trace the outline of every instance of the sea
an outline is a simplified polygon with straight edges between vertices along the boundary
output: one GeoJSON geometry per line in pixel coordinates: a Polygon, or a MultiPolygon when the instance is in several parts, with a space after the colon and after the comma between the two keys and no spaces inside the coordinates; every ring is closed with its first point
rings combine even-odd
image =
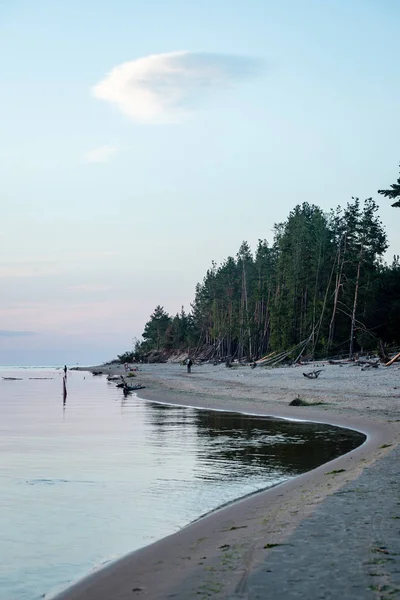
{"type": "Polygon", "coordinates": [[[127,396],[104,376],[94,376],[88,372],[68,371],[65,394],[62,369],[54,367],[0,367],[0,599],[5,600],[28,600],[49,599],[76,581],[111,561],[175,532],[202,516],[224,505],[283,482],[355,448],[366,439],[361,433],[320,424],[257,417],[242,414],[183,407],[148,401],[133,393],[127,396]]]}

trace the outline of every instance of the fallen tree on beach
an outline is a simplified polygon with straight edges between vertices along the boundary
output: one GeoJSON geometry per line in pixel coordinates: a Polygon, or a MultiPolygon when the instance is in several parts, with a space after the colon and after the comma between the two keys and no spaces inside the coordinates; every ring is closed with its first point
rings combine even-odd
{"type": "Polygon", "coordinates": [[[386,361],[385,366],[389,366],[393,364],[395,362],[399,360],[400,360],[400,353],[397,354],[387,362],[386,361]]]}
{"type": "Polygon", "coordinates": [[[314,370],[314,371],[306,373],[303,373],[304,376],[309,379],[314,379],[318,378],[322,370],[314,370]]]}

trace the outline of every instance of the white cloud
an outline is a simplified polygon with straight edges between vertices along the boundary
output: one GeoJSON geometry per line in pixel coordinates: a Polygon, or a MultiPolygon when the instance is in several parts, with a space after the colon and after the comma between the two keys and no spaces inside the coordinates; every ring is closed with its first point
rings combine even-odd
{"type": "Polygon", "coordinates": [[[191,108],[201,95],[213,89],[231,87],[235,82],[256,74],[259,67],[259,61],[244,57],[182,51],[163,54],[151,55],[118,65],[107,74],[104,79],[92,88],[92,92],[95,97],[116,105],[121,112],[137,121],[146,123],[179,121],[189,113],[191,108]]]}
{"type": "Polygon", "coordinates": [[[91,163],[107,163],[110,159],[118,150],[116,147],[108,146],[102,146],[93,149],[86,153],[84,157],[85,161],[91,163]]]}

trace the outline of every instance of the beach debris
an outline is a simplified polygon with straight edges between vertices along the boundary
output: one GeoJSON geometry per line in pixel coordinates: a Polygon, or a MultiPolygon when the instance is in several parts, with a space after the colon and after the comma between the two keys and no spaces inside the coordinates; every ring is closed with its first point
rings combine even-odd
{"type": "Polygon", "coordinates": [[[29,377],[29,380],[51,380],[54,378],[50,377],[29,377]]]}
{"type": "Polygon", "coordinates": [[[333,470],[329,472],[326,472],[325,475],[334,475],[342,473],[346,471],[346,469],[335,469],[337,470],[333,470]]]}
{"type": "Polygon", "coordinates": [[[286,352],[273,352],[263,357],[256,361],[255,361],[258,366],[274,366],[287,359],[290,353],[290,351],[286,352]]]}
{"type": "Polygon", "coordinates": [[[92,371],[92,375],[97,376],[97,375],[101,375],[104,373],[101,371],[92,371]]]}
{"type": "Polygon", "coordinates": [[[138,385],[132,386],[126,385],[123,389],[124,394],[128,394],[135,391],[140,390],[145,388],[146,387],[142,385],[138,385]]]}
{"type": "Polygon", "coordinates": [[[121,376],[122,384],[118,384],[117,387],[120,388],[122,387],[123,391],[125,395],[132,392],[137,390],[144,389],[145,386],[139,385],[141,384],[135,385],[130,385],[125,381],[124,377],[121,376]]]}
{"type": "Polygon", "coordinates": [[[12,377],[3,377],[2,376],[3,380],[11,381],[22,380],[22,378],[12,377]]]}
{"type": "Polygon", "coordinates": [[[361,362],[360,360],[358,364],[362,366],[361,371],[363,371],[367,370],[371,368],[378,368],[379,366],[379,360],[375,361],[369,361],[361,362]]]}
{"type": "Polygon", "coordinates": [[[393,364],[395,362],[400,359],[400,353],[398,353],[387,362],[385,362],[385,366],[389,366],[393,364]]]}
{"type": "Polygon", "coordinates": [[[309,379],[314,379],[318,378],[318,377],[322,371],[322,369],[318,369],[320,370],[314,370],[308,373],[303,373],[304,376],[309,379]]]}
{"type": "Polygon", "coordinates": [[[309,402],[305,400],[298,396],[289,403],[290,406],[309,406],[310,404],[309,402]]]}
{"type": "Polygon", "coordinates": [[[108,375],[107,377],[107,381],[113,382],[114,381],[118,381],[120,380],[120,376],[118,375],[108,375]]]}
{"type": "Polygon", "coordinates": [[[315,406],[326,405],[327,403],[323,401],[316,401],[310,402],[298,396],[293,400],[289,403],[289,406],[315,406]]]}
{"type": "Polygon", "coordinates": [[[390,361],[390,359],[387,353],[385,345],[381,339],[379,341],[378,355],[381,361],[385,364],[390,361]]]}
{"type": "Polygon", "coordinates": [[[380,546],[382,547],[377,547],[372,549],[373,552],[377,552],[385,554],[390,554],[390,553],[385,546],[380,546]]]}

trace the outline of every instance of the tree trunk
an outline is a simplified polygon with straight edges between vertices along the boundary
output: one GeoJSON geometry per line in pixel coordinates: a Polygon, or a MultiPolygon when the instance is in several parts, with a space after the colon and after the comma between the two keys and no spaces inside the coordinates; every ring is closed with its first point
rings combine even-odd
{"type": "Polygon", "coordinates": [[[336,281],[334,299],[334,303],[332,315],[329,327],[328,341],[327,345],[329,349],[333,343],[334,330],[335,320],[337,309],[338,298],[341,285],[342,274],[343,270],[344,260],[346,248],[346,240],[347,234],[344,234],[344,239],[343,254],[341,254],[341,240],[339,245],[337,262],[338,266],[338,271],[336,277],[336,281]]]}
{"type": "Polygon", "coordinates": [[[350,337],[349,356],[351,358],[353,357],[354,345],[354,336],[356,316],[357,302],[358,298],[359,284],[361,268],[363,252],[363,248],[362,246],[360,253],[357,269],[357,272],[355,288],[353,305],[351,323],[350,337]]]}
{"type": "Polygon", "coordinates": [[[248,337],[249,351],[249,355],[248,359],[251,360],[252,358],[252,348],[251,331],[249,319],[248,303],[247,286],[245,266],[244,260],[243,262],[243,278],[244,300],[244,304],[246,316],[247,328],[248,337]]]}

